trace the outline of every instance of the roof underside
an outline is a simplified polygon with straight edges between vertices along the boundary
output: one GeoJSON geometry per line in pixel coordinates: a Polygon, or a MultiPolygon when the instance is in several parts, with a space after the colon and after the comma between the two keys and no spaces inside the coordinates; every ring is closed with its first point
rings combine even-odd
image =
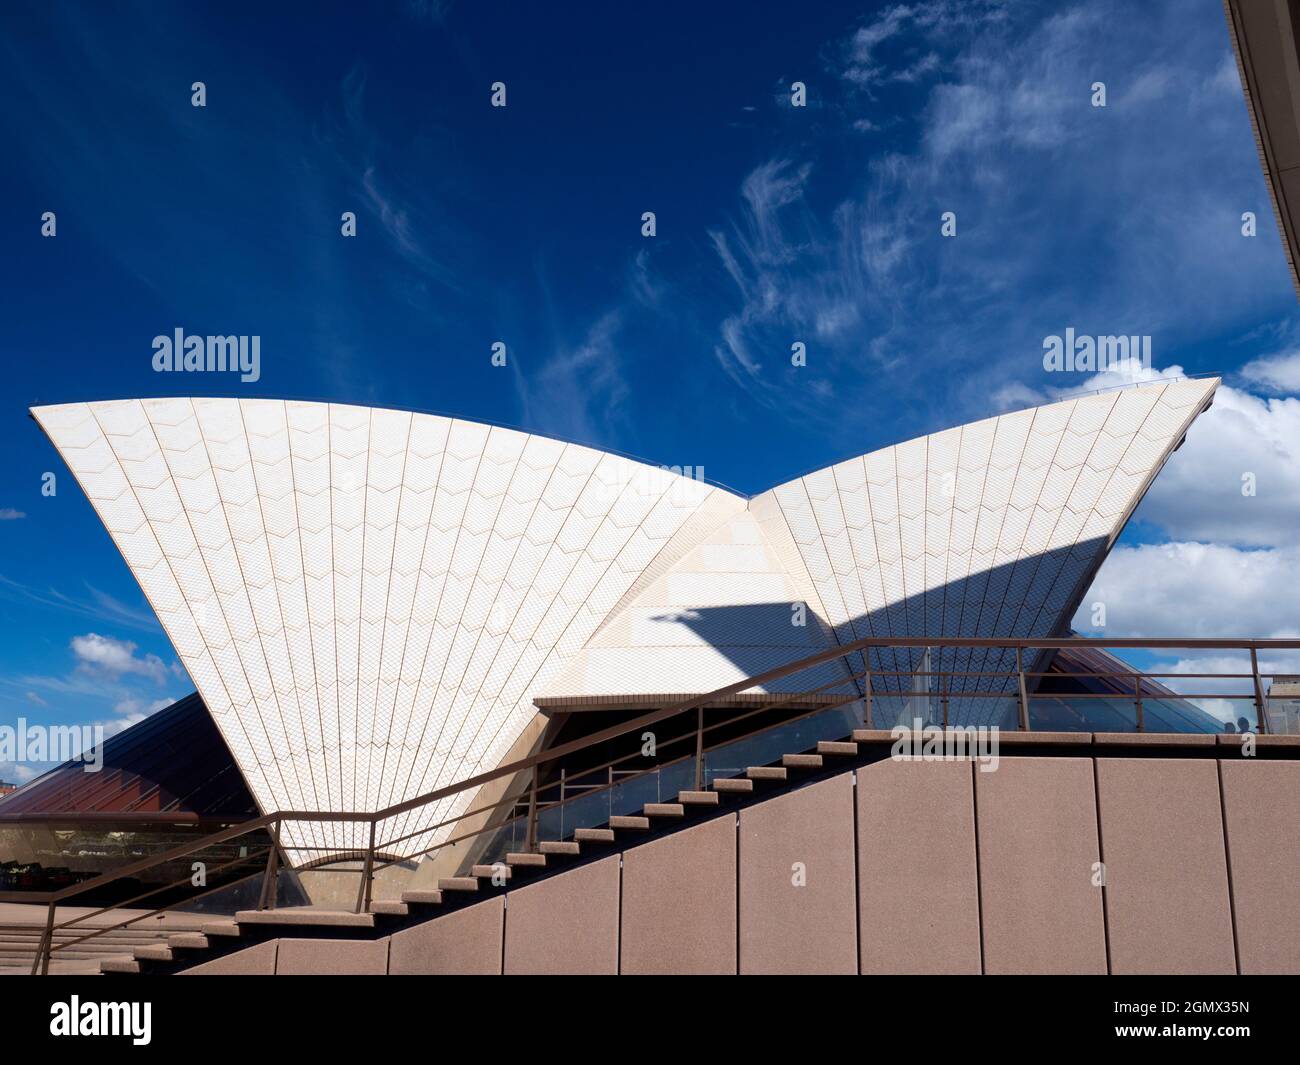
{"type": "Polygon", "coordinates": [[[77,760],[64,763],[0,800],[0,814],[159,814],[159,821],[180,818],[224,819],[239,820],[255,816],[258,808],[200,697],[196,693],[162,709],[104,742],[102,770],[88,773],[84,762],[77,760]]]}
{"type": "Polygon", "coordinates": [[[1224,0],[1228,25],[1258,151],[1282,238],[1293,285],[1300,296],[1300,232],[1296,229],[1300,214],[1300,60],[1298,56],[1296,19],[1288,0],[1224,0]]]}

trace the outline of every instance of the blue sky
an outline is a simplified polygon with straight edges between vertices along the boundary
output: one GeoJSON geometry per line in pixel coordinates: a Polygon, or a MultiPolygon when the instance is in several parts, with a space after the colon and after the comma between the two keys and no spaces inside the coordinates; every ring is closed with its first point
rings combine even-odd
{"type": "Polygon", "coordinates": [[[192,688],[123,562],[26,409],[30,404],[171,394],[296,396],[431,410],[519,426],[672,465],[702,465],[710,478],[750,493],[853,454],[1099,382],[1042,371],[1042,338],[1059,332],[1151,334],[1158,373],[1223,372],[1228,386],[1152,491],[1098,582],[1115,633],[1294,634],[1289,598],[1300,571],[1293,531],[1300,518],[1300,380],[1296,306],[1218,0],[1041,4],[935,0],[879,4],[507,4],[393,0],[369,5],[129,4],[8,3],[0,17],[0,341],[9,380],[0,423],[0,720],[126,723],[192,688]],[[254,384],[153,373],[151,338],[176,329],[262,337],[262,379],[254,384]],[[1259,495],[1240,497],[1241,472],[1258,473],[1259,495]],[[357,213],[357,237],[340,236],[341,212],[357,213]],[[506,83],[508,107],[490,107],[492,82],[506,83]],[[57,238],[41,237],[42,212],[57,213],[57,238]],[[40,495],[43,472],[60,474],[57,496],[40,495]],[[1241,235],[1242,212],[1258,214],[1258,237],[1241,235]],[[957,237],[940,236],[942,212],[956,212],[957,237]],[[792,342],[807,344],[808,366],[790,366],[792,342]],[[490,365],[493,342],[508,345],[508,367],[490,365]],[[807,84],[807,107],[791,107],[792,82],[807,84]],[[206,83],[207,107],[191,107],[192,82],[206,83]],[[1107,107],[1090,106],[1095,81],[1107,84],[1107,107]],[[641,236],[642,212],[656,212],[657,235],[641,236]]]}

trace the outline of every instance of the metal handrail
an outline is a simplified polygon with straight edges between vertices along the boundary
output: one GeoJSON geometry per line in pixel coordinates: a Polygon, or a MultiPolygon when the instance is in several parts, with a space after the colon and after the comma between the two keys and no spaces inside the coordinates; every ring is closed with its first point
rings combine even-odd
{"type": "MultiPolygon", "coordinates": [[[[527,814],[516,814],[502,822],[455,837],[443,840],[433,846],[403,858],[387,861],[382,867],[417,858],[489,831],[499,831],[513,822],[534,816],[542,809],[550,810],[589,800],[592,795],[626,786],[638,779],[662,772],[706,754],[846,705],[863,700],[862,696],[854,694],[832,703],[818,706],[794,717],[786,718],[737,737],[731,737],[712,745],[704,745],[700,739],[704,733],[730,725],[755,714],[767,712],[773,706],[766,706],[676,737],[656,745],[659,749],[682,740],[697,740],[695,752],[640,770],[615,770],[626,775],[631,779],[612,780],[596,785],[580,785],[585,790],[580,794],[548,803],[534,801],[530,792],[527,814]]],[[[482,813],[510,803],[517,807],[524,801],[516,797],[454,817],[386,842],[385,847],[417,835],[426,835],[475,813],[482,813]]],[[[612,769],[614,762],[583,771],[581,775],[612,769]]],[[[554,789],[567,782],[553,781],[539,788],[554,789]]],[[[894,698],[906,694],[890,692],[887,697],[894,698]]],[[[628,761],[639,756],[629,755],[618,761],[628,761]]]]}
{"type": "Polygon", "coordinates": [[[1276,639],[1251,640],[1118,638],[1102,640],[1080,637],[1028,639],[964,638],[883,638],[867,637],[808,657],[723,687],[701,696],[689,697],[664,709],[652,712],[626,723],[539,753],[377,811],[373,816],[381,820],[522,771],[645,726],[755,687],[761,686],[824,663],[870,648],[901,648],[954,647],[1049,650],[1083,646],[1163,649],[1248,650],[1300,650],[1300,640],[1276,639]]]}
{"type": "MultiPolygon", "coordinates": [[[[396,859],[376,855],[395,843],[510,804],[517,809],[521,797],[511,796],[385,842],[376,842],[378,823],[497,781],[533,770],[528,800],[528,845],[534,846],[539,766],[696,709],[696,729],[664,742],[668,744],[695,737],[696,750],[666,765],[676,765],[692,757],[697,758],[697,784],[704,753],[857,701],[866,703],[866,722],[870,724],[872,698],[941,697],[946,725],[948,698],[1015,698],[1019,704],[1019,729],[1031,729],[1026,679],[1050,675],[1025,667],[1024,652],[1090,647],[1111,648],[1249,651],[1251,673],[1213,674],[1148,673],[1130,669],[1104,673],[1060,673],[1055,676],[1129,678],[1135,683],[1133,698],[1142,730],[1142,679],[1165,676],[1253,680],[1253,692],[1244,695],[1171,693],[1174,698],[1254,699],[1260,733],[1270,731],[1258,660],[1259,651],[1300,650],[1300,639],[1128,638],[1045,637],[1039,638],[908,637],[867,637],[817,653],[701,695],[691,696],[623,722],[375,811],[274,811],[53,892],[0,892],[0,900],[48,904],[46,928],[33,971],[47,972],[55,929],[79,923],[86,915],[56,926],[55,909],[63,901],[261,829],[274,826],[258,908],[273,907],[284,822],[339,822],[369,824],[369,845],[349,851],[364,862],[356,909],[369,909],[374,872],[413,856],[396,859]],[[867,667],[716,723],[705,725],[703,711],[733,695],[762,687],[820,665],[873,649],[980,648],[1015,651],[1015,671],[873,670],[868,655],[862,656],[867,667]],[[706,748],[704,733],[812,696],[825,688],[848,686],[855,689],[843,700],[813,707],[803,713],[706,748]],[[874,691],[873,677],[990,677],[1008,686],[1015,680],[1016,691],[955,691],[946,683],[941,691],[874,691]],[[856,691],[856,682],[865,678],[865,688],[856,691]]],[[[415,858],[485,832],[495,832],[518,818],[488,824],[454,840],[444,839],[415,858]]],[[[547,805],[547,809],[583,799],[614,785],[609,783],[547,805]]],[[[1071,693],[1069,699],[1115,699],[1119,694],[1071,693]]],[[[629,760],[629,756],[578,774],[584,776],[629,760]]],[[[633,775],[633,779],[666,768],[658,765],[633,775]]],[[[175,884],[145,892],[138,899],[175,884]]],[[[1036,698],[1062,698],[1048,693],[1036,698]]]]}

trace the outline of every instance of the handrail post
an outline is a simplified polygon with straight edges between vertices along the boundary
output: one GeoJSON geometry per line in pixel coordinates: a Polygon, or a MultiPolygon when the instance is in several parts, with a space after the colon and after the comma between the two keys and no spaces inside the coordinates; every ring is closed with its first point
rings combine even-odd
{"type": "Polygon", "coordinates": [[[1030,731],[1029,711],[1027,691],[1023,667],[1022,648],[1018,643],[1015,649],[1016,667],[1018,678],[1018,682],[1020,709],[1020,728],[1024,731],[1030,731]]]}
{"type": "Polygon", "coordinates": [[[703,787],[703,745],[704,711],[702,702],[697,708],[696,744],[695,751],[695,790],[700,791],[703,787]]]}
{"type": "Polygon", "coordinates": [[[559,839],[563,839],[565,835],[564,830],[564,818],[566,811],[565,801],[566,797],[567,767],[562,765],[560,769],[559,796],[558,812],[559,818],[557,829],[559,839]]]}
{"type": "Polygon", "coordinates": [[[537,813],[537,788],[540,766],[534,766],[530,790],[527,819],[526,846],[526,851],[531,852],[535,849],[536,841],[537,813]]]}
{"type": "Polygon", "coordinates": [[[283,821],[277,820],[274,825],[272,843],[258,903],[257,910],[275,909],[275,897],[278,881],[278,855],[281,825],[283,821]]]}
{"type": "Polygon", "coordinates": [[[1250,652],[1257,713],[1257,726],[1261,735],[1269,734],[1272,730],[1269,726],[1266,702],[1263,694],[1261,677],[1259,671],[1258,658],[1256,648],[1252,646],[1250,652]]]}
{"type": "Polygon", "coordinates": [[[267,908],[274,911],[277,907],[279,870],[282,820],[277,820],[274,830],[272,853],[272,866],[267,898],[267,908]]]}
{"type": "Polygon", "coordinates": [[[53,927],[55,918],[56,902],[51,900],[48,907],[46,925],[33,961],[31,975],[44,975],[48,975],[52,947],[53,927]]]}
{"type": "Polygon", "coordinates": [[[937,652],[937,671],[939,675],[938,679],[942,686],[941,700],[943,719],[943,725],[945,732],[950,728],[949,716],[949,698],[952,679],[950,675],[945,675],[943,669],[943,644],[935,648],[937,652]]]}
{"type": "Polygon", "coordinates": [[[365,879],[365,895],[363,912],[369,912],[372,900],[373,880],[373,867],[375,854],[377,819],[372,819],[370,823],[370,833],[369,848],[367,856],[367,869],[365,879]]]}
{"type": "Polygon", "coordinates": [[[873,729],[872,688],[872,677],[870,663],[870,648],[864,656],[865,672],[865,691],[864,728],[873,729]]]}
{"type": "Polygon", "coordinates": [[[1145,731],[1143,706],[1142,701],[1140,676],[1135,672],[1133,678],[1135,686],[1136,730],[1140,734],[1145,731]]]}
{"type": "Polygon", "coordinates": [[[371,884],[373,865],[377,819],[372,819],[370,823],[369,845],[364,860],[356,905],[353,911],[357,913],[368,912],[371,899],[371,884]]]}

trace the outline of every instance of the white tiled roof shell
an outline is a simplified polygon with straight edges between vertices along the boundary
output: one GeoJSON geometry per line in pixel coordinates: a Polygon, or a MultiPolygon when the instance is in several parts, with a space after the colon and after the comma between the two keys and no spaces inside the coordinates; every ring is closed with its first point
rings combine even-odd
{"type": "MultiPolygon", "coordinates": [[[[1008,414],[900,444],[809,474],[748,500],[614,455],[487,425],[407,412],[274,400],[166,399],[62,405],[32,411],[77,477],[144,590],[263,809],[375,810],[495,767],[528,724],[540,695],[601,696],[653,685],[654,693],[696,694],[744,678],[750,665],[794,660],[827,645],[869,636],[1034,636],[1062,632],[1095,570],[1150,481],[1209,399],[1217,379],[1154,383],[1008,414]],[[744,631],[725,621],[725,607],[755,606],[755,596],[808,603],[804,632],[744,631]],[[692,610],[712,612],[722,628],[653,621],[692,610]]],[[[365,843],[362,827],[298,825],[287,830],[295,862],[365,843]]],[[[421,831],[399,850],[411,854],[431,843],[423,829],[465,807],[469,793],[381,828],[384,835],[421,831]]],[[[936,669],[1006,670],[1007,656],[945,652],[936,669]]],[[[953,703],[953,719],[981,720],[993,713],[991,701],[968,699],[953,703]]],[[[915,669],[919,656],[885,652],[873,668],[915,669]]]]}
{"type": "MultiPolygon", "coordinates": [[[[1183,379],[1106,392],[1003,415],[912,440],[811,473],[753,498],[751,508],[787,525],[828,620],[841,644],[868,637],[1034,637],[1063,633],[1093,575],[1152,479],[1211,397],[1219,380],[1183,379]]],[[[1014,670],[1014,653],[948,650],[931,662],[931,670],[994,672],[1014,670]]],[[[1007,708],[994,700],[967,698],[950,704],[951,721],[997,721],[1007,708]]],[[[918,669],[921,653],[885,652],[872,658],[873,669],[904,671],[918,669]]],[[[1005,683],[986,678],[966,681],[972,691],[1005,691],[1005,683]]],[[[877,677],[876,688],[900,687],[896,678],[877,677]]],[[[865,668],[860,656],[849,661],[855,673],[865,668]]]]}
{"type": "MultiPolygon", "coordinates": [[[[660,551],[702,506],[724,516],[744,508],[745,500],[712,486],[595,450],[487,425],[420,414],[332,404],[232,399],[152,399],[41,407],[32,412],[75,474],[127,561],[219,727],[262,810],[371,811],[497,766],[535,712],[531,699],[578,651],[660,551]]],[[[286,841],[296,863],[365,843],[364,826],[287,825],[286,841]]],[[[443,819],[463,801],[442,803],[380,828],[391,837],[443,819]]],[[[419,835],[401,849],[410,854],[429,841],[419,835]]]]}

